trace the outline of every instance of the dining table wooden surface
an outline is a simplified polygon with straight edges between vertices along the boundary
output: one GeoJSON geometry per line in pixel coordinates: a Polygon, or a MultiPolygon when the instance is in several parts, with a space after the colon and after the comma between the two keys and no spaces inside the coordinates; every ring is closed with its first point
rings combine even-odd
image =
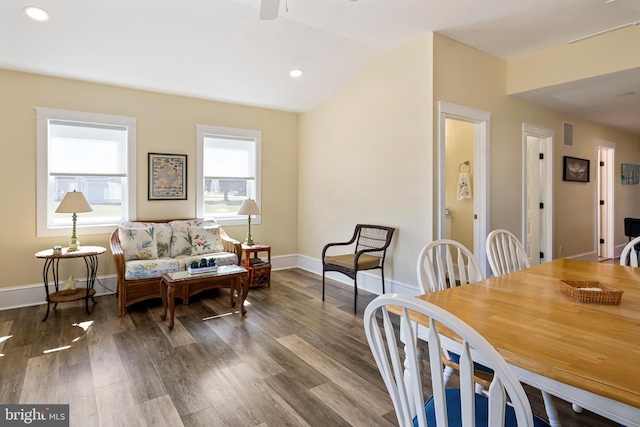
{"type": "Polygon", "coordinates": [[[511,366],[520,380],[627,426],[640,426],[640,269],[615,265],[567,259],[556,260],[514,273],[451,289],[420,295],[420,299],[433,303],[451,312],[474,328],[490,342],[511,366]],[[597,281],[616,287],[624,292],[619,305],[579,302],[561,292],[560,280],[581,281],[597,281]]]}

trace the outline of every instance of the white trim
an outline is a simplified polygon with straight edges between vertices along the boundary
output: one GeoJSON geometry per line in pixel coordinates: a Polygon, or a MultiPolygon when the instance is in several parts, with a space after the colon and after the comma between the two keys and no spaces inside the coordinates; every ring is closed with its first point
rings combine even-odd
{"type": "MultiPolygon", "coordinates": [[[[127,149],[127,175],[126,179],[127,185],[127,197],[122,198],[122,221],[134,219],[136,215],[136,160],[137,118],[131,117],[38,107],[36,107],[36,128],[37,148],[36,152],[37,172],[37,184],[36,193],[37,197],[36,224],[37,237],[64,236],[70,236],[71,225],[59,227],[49,227],[47,221],[47,214],[50,210],[48,192],[48,120],[56,120],[74,121],[95,124],[107,124],[127,127],[128,132],[127,149]],[[44,209],[37,206],[47,206],[44,209]]],[[[98,234],[104,234],[112,232],[117,223],[94,226],[77,226],[79,235],[98,234]]]]}
{"type": "MultiPolygon", "coordinates": [[[[203,168],[204,138],[205,134],[210,135],[233,136],[238,137],[251,138],[255,140],[255,159],[256,163],[255,168],[255,178],[256,192],[255,201],[262,213],[261,194],[261,184],[262,180],[261,169],[262,135],[262,131],[236,128],[196,124],[197,139],[196,150],[196,195],[195,199],[196,207],[196,214],[197,218],[204,218],[204,172],[203,168]]],[[[244,216],[236,216],[228,218],[215,218],[217,223],[228,226],[235,225],[247,225],[247,218],[244,216]]],[[[262,214],[252,218],[252,224],[261,224],[262,214]]]]}
{"type": "Polygon", "coordinates": [[[526,240],[526,198],[527,194],[526,185],[527,163],[527,135],[543,139],[544,141],[541,151],[545,157],[544,168],[544,184],[542,190],[542,199],[545,206],[543,218],[544,223],[543,227],[545,231],[544,245],[541,249],[545,255],[541,262],[550,262],[553,258],[553,228],[554,198],[553,193],[554,171],[554,150],[553,150],[555,134],[553,130],[526,123],[522,123],[523,153],[522,198],[522,242],[525,248],[528,242],[526,240]]]}
{"type": "Polygon", "coordinates": [[[438,194],[437,217],[438,238],[445,238],[446,228],[445,201],[445,119],[450,118],[474,123],[474,183],[473,188],[474,218],[474,246],[473,251],[482,268],[483,274],[487,277],[488,267],[487,263],[486,250],[484,243],[488,233],[490,214],[489,198],[490,194],[488,173],[489,169],[490,123],[491,113],[484,111],[442,101],[438,101],[439,114],[437,169],[438,194]]]}

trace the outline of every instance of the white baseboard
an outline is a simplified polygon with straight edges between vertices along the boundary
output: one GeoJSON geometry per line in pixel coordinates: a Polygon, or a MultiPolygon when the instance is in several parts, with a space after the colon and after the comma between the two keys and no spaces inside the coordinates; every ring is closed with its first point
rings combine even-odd
{"type": "MultiPolygon", "coordinates": [[[[358,277],[358,288],[372,293],[378,295],[382,294],[382,281],[380,275],[367,272],[361,272],[358,277]]],[[[396,293],[415,296],[421,294],[417,286],[408,284],[393,280],[385,276],[385,293],[396,293]]],[[[298,255],[298,268],[322,276],[322,260],[302,255],[298,255]]],[[[339,282],[353,287],[353,280],[342,274],[334,272],[327,272],[326,277],[339,282]]]]}
{"type": "MultiPolygon", "coordinates": [[[[44,284],[40,283],[14,287],[0,288],[0,310],[5,310],[25,307],[46,304],[44,284]]],[[[296,268],[300,268],[318,275],[322,276],[322,267],[321,260],[296,254],[272,257],[272,270],[278,270],[296,268]]],[[[381,276],[364,272],[358,278],[358,288],[376,294],[381,294],[381,276]]],[[[117,286],[117,275],[99,276],[95,283],[96,296],[107,295],[115,293],[117,286]]],[[[410,295],[416,295],[420,293],[417,287],[392,280],[385,276],[385,289],[387,293],[398,293],[410,295]]],[[[331,271],[327,277],[353,287],[353,281],[346,276],[331,271]]],[[[55,292],[53,284],[49,284],[49,293],[55,292]]],[[[79,286],[83,286],[84,278],[79,278],[79,286]]]]}
{"type": "MultiPolygon", "coordinates": [[[[25,307],[46,304],[46,294],[43,283],[21,286],[0,288],[0,310],[5,310],[25,307]]],[[[95,284],[96,296],[114,294],[117,286],[117,277],[114,275],[98,277],[95,284]]],[[[78,287],[85,286],[85,278],[78,278],[78,287]]],[[[54,293],[55,289],[53,284],[49,284],[49,292],[54,293]]]]}

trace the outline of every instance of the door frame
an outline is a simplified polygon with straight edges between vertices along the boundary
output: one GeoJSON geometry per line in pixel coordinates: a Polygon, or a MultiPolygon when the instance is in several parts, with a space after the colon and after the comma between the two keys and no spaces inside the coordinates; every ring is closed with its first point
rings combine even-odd
{"type": "Polygon", "coordinates": [[[541,152],[545,157],[544,169],[540,175],[543,180],[541,192],[541,197],[545,206],[541,228],[544,228],[544,245],[540,246],[545,256],[540,260],[541,264],[553,260],[553,215],[554,211],[553,196],[553,172],[554,168],[553,143],[555,135],[554,130],[526,123],[522,123],[522,148],[523,154],[522,161],[523,163],[522,172],[522,242],[525,249],[527,244],[526,222],[527,172],[527,136],[539,138],[543,141],[541,145],[541,152]]]}
{"type": "Polygon", "coordinates": [[[595,148],[596,167],[595,210],[595,245],[596,258],[598,256],[599,240],[600,236],[599,230],[600,220],[600,207],[599,202],[600,198],[601,176],[598,162],[600,159],[599,153],[600,149],[605,150],[607,159],[605,162],[607,176],[606,179],[606,188],[605,205],[607,213],[607,221],[605,234],[605,247],[606,257],[615,258],[615,245],[614,222],[615,204],[614,199],[615,193],[615,189],[614,185],[615,181],[615,150],[616,144],[609,141],[596,139],[594,144],[595,148]]]}
{"type": "Polygon", "coordinates": [[[490,119],[492,113],[442,101],[438,101],[438,139],[437,172],[438,193],[437,214],[437,233],[439,240],[446,237],[446,221],[445,210],[446,206],[445,185],[446,181],[445,174],[445,145],[446,141],[445,122],[446,118],[474,123],[474,172],[473,195],[474,217],[474,245],[473,252],[480,264],[483,274],[487,278],[488,267],[487,263],[485,241],[488,233],[489,215],[489,188],[488,184],[490,119]]]}

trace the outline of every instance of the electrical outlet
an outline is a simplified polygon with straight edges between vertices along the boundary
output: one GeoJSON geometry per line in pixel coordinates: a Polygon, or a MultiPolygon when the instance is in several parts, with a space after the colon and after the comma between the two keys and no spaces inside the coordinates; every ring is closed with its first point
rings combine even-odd
{"type": "Polygon", "coordinates": [[[563,246],[559,246],[559,255],[562,255],[563,251],[563,246]]]}

